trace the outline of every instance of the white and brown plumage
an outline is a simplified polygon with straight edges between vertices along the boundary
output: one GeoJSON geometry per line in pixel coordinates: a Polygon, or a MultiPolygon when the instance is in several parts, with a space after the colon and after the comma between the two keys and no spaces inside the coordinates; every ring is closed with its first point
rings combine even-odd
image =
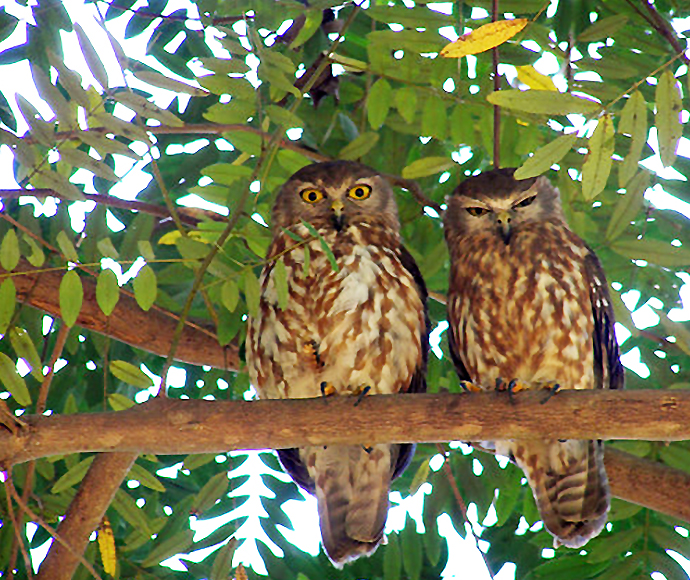
{"type": "MultiPolygon", "coordinates": [[[[372,395],[424,391],[428,336],[426,312],[426,290],[415,262],[401,243],[394,194],[389,184],[372,169],[354,162],[339,161],[309,165],[296,173],[280,188],[273,211],[273,238],[261,279],[260,316],[249,320],[246,347],[247,364],[251,380],[262,398],[309,398],[322,396],[322,384],[327,384],[338,394],[350,394],[368,386],[372,395]],[[276,260],[283,260],[287,277],[288,299],[284,310],[280,308],[275,272],[276,260]],[[310,223],[329,246],[338,268],[333,267],[320,240],[313,237],[302,221],[310,223]],[[298,242],[284,230],[298,235],[304,242],[298,242]]],[[[323,546],[336,566],[374,551],[381,540],[388,511],[390,481],[402,473],[414,453],[413,445],[376,445],[369,450],[359,446],[321,446],[277,451],[283,466],[298,484],[317,496],[323,546]]]]}
{"type": "MultiPolygon", "coordinates": [[[[444,223],[451,259],[449,294],[449,337],[452,356],[460,378],[492,389],[498,379],[505,381],[518,380],[527,385],[558,384],[563,389],[623,388],[624,378],[614,331],[614,317],[604,273],[595,254],[566,224],[558,192],[545,177],[516,182],[511,168],[484,173],[463,182],[450,197],[444,223]]],[[[600,441],[572,440],[560,441],[545,433],[543,441],[495,441],[496,452],[513,458],[526,474],[546,529],[555,537],[555,544],[578,548],[602,531],[610,504],[610,493],[603,460],[603,447],[600,441]]]]}

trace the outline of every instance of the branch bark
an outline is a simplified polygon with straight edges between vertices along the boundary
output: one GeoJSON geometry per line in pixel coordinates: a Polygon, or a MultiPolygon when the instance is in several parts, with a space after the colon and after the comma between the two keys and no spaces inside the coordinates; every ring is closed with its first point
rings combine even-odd
{"type": "Polygon", "coordinates": [[[55,541],[41,565],[36,580],[70,580],[73,575],[88,544],[90,535],[100,525],[106,510],[137,457],[137,453],[109,453],[98,455],[95,459],[78,490],[57,530],[57,534],[67,545],[55,541]]]}
{"type": "MultiPolygon", "coordinates": [[[[169,354],[173,334],[179,319],[174,313],[155,307],[145,313],[131,296],[121,294],[118,304],[110,317],[106,317],[96,303],[96,281],[88,277],[82,277],[84,292],[83,305],[76,324],[148,352],[165,357],[169,354]]],[[[186,321],[186,326],[175,355],[175,360],[196,365],[207,365],[228,370],[237,370],[240,365],[237,345],[220,346],[214,332],[186,321]]],[[[59,288],[63,273],[59,271],[43,271],[22,263],[13,273],[13,279],[17,292],[17,299],[54,317],[60,317],[59,288]]],[[[7,273],[0,268],[0,276],[7,273]]]]}
{"type": "Polygon", "coordinates": [[[289,448],[309,445],[405,442],[483,441],[501,439],[614,439],[668,441],[690,440],[690,391],[641,390],[623,391],[598,390],[594,391],[562,391],[543,405],[544,393],[524,392],[509,396],[503,393],[383,395],[367,397],[356,408],[349,397],[307,399],[247,401],[153,400],[125,411],[72,415],[22,416],[26,426],[17,428],[16,433],[0,432],[0,464],[10,465],[56,454],[120,451],[159,454],[215,453],[241,449],[289,448]]]}

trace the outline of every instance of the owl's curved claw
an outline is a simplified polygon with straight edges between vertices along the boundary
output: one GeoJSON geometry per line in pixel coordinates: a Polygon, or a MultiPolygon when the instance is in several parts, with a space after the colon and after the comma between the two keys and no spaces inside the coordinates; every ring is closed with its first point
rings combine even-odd
{"type": "Polygon", "coordinates": [[[460,385],[462,389],[466,392],[481,392],[484,390],[480,386],[476,384],[469,381],[460,381],[460,385]]]}
{"type": "Polygon", "coordinates": [[[369,392],[371,390],[371,386],[366,385],[368,386],[360,386],[358,390],[360,391],[355,393],[356,395],[357,393],[357,398],[354,405],[356,407],[361,403],[364,398],[369,392]]]}
{"type": "Polygon", "coordinates": [[[332,396],[336,394],[336,390],[334,386],[330,383],[326,381],[323,381],[320,385],[321,392],[323,397],[328,397],[332,396]]]}
{"type": "Polygon", "coordinates": [[[560,390],[561,386],[558,382],[553,381],[546,384],[542,387],[548,391],[548,392],[544,399],[539,404],[545,404],[560,390]]]}

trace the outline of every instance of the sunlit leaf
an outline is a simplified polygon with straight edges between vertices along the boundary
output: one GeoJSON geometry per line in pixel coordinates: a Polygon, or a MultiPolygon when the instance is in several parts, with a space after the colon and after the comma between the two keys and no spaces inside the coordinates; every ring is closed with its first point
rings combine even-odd
{"type": "Polygon", "coordinates": [[[384,123],[388,114],[391,104],[392,89],[390,83],[384,79],[379,79],[372,85],[367,98],[367,113],[370,126],[374,129],[379,129],[384,123]]]}
{"type": "Polygon", "coordinates": [[[3,353],[0,353],[0,381],[20,406],[25,407],[31,405],[31,396],[24,380],[17,372],[16,367],[16,363],[3,353]]]}
{"type": "Polygon", "coordinates": [[[98,530],[98,534],[97,539],[104,572],[112,577],[116,574],[117,562],[115,540],[112,528],[109,519],[105,516],[98,530]]]}
{"type": "Polygon", "coordinates": [[[519,180],[534,177],[542,174],[548,170],[551,166],[559,162],[572,148],[577,140],[577,134],[573,134],[563,135],[553,140],[539,149],[530,157],[515,172],[514,177],[519,180]]]}
{"type": "Polygon", "coordinates": [[[611,249],[623,256],[633,259],[645,260],[653,264],[666,267],[677,267],[690,265],[690,249],[683,247],[676,247],[668,243],[656,240],[645,239],[624,240],[620,239],[611,244],[611,249]]]}
{"type": "Polygon", "coordinates": [[[13,348],[18,357],[23,358],[31,370],[31,374],[39,381],[43,380],[42,364],[40,356],[30,335],[24,328],[14,327],[9,330],[9,337],[13,348]]]}
{"type": "Polygon", "coordinates": [[[136,301],[143,310],[148,311],[154,303],[156,299],[158,290],[157,285],[157,278],[151,266],[145,265],[138,273],[133,282],[133,288],[136,301]]]}
{"type": "Polygon", "coordinates": [[[4,334],[6,331],[11,321],[14,314],[16,302],[16,288],[12,278],[5,278],[0,285],[0,334],[4,334]]]}
{"type": "Polygon", "coordinates": [[[59,290],[59,298],[61,315],[66,325],[70,327],[74,325],[81,310],[83,299],[83,286],[80,277],[74,270],[69,270],[62,278],[59,290]]]}
{"type": "Polygon", "coordinates": [[[120,288],[118,283],[116,274],[111,269],[103,269],[98,277],[96,288],[96,299],[99,307],[106,316],[110,316],[115,308],[119,300],[120,288]]]}
{"type": "Polygon", "coordinates": [[[530,90],[526,91],[514,90],[502,90],[488,94],[487,99],[492,104],[523,112],[544,115],[593,114],[601,109],[601,104],[566,93],[561,93],[548,90],[530,90]]]}
{"type": "Polygon", "coordinates": [[[150,388],[153,384],[153,380],[139,368],[128,362],[121,360],[115,360],[110,362],[109,368],[113,375],[122,381],[137,388],[142,389],[150,388]]]}
{"type": "Polygon", "coordinates": [[[655,95],[656,99],[656,111],[655,120],[658,133],[659,153],[664,166],[671,166],[676,158],[678,143],[683,131],[683,126],[681,122],[682,103],[679,85],[671,71],[667,70],[660,75],[655,95]]]}
{"type": "Polygon", "coordinates": [[[618,129],[619,133],[631,135],[632,140],[629,153],[626,156],[619,170],[619,185],[624,188],[628,182],[635,174],[638,168],[638,164],[647,140],[647,106],[643,96],[639,91],[635,91],[628,99],[622,111],[618,129]]]}
{"type": "Polygon", "coordinates": [[[88,35],[77,21],[73,24],[82,53],[91,72],[95,78],[105,90],[109,87],[107,72],[101,58],[98,54],[88,35]]]}
{"type": "Polygon", "coordinates": [[[614,148],[614,130],[610,115],[604,115],[600,119],[594,132],[589,141],[589,151],[582,169],[582,188],[583,196],[588,200],[594,199],[602,192],[606,185],[610,173],[614,148]]]}
{"type": "Polygon", "coordinates": [[[229,312],[234,312],[237,306],[239,299],[239,288],[235,280],[228,278],[223,284],[221,288],[221,298],[223,305],[227,308],[229,312]]]}
{"type": "Polygon", "coordinates": [[[447,157],[426,157],[413,162],[402,170],[402,177],[409,179],[415,179],[443,172],[456,166],[455,162],[451,159],[447,157]]]}
{"type": "Polygon", "coordinates": [[[260,289],[259,282],[251,268],[244,271],[244,288],[245,300],[248,308],[248,312],[250,316],[254,317],[258,316],[260,299],[260,289]]]}
{"type": "Polygon", "coordinates": [[[0,247],[0,264],[2,268],[8,271],[12,271],[18,265],[20,257],[19,242],[15,229],[9,229],[3,238],[0,247]]]}
{"type": "Polygon", "coordinates": [[[538,90],[556,91],[558,90],[551,77],[538,72],[533,66],[529,65],[516,67],[518,78],[519,81],[526,85],[531,89],[538,90]]]}
{"type": "Polygon", "coordinates": [[[338,156],[340,159],[355,160],[363,156],[373,149],[379,139],[379,134],[372,132],[363,133],[347,145],[339,152],[338,156]]]}
{"type": "Polygon", "coordinates": [[[644,195],[650,184],[650,174],[646,171],[641,171],[627,185],[625,195],[621,196],[612,213],[606,231],[606,240],[614,240],[619,236],[630,226],[630,222],[642,211],[644,203],[644,195]]]}
{"type": "Polygon", "coordinates": [[[465,56],[480,53],[486,51],[502,44],[513,37],[525,28],[525,26],[529,23],[529,19],[521,18],[510,20],[502,20],[486,24],[450,43],[441,50],[441,56],[449,58],[461,58],[465,56]]]}
{"type": "Polygon", "coordinates": [[[56,481],[51,490],[53,494],[58,494],[81,483],[89,469],[95,457],[91,456],[82,460],[72,467],[56,481]]]}

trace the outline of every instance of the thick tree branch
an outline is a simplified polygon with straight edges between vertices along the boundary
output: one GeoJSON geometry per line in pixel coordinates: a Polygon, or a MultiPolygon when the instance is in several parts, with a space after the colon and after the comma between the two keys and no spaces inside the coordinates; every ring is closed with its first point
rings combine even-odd
{"type": "Polygon", "coordinates": [[[629,391],[561,391],[543,405],[544,393],[534,392],[517,393],[512,399],[505,393],[451,394],[422,394],[366,397],[356,408],[349,397],[272,401],[232,401],[172,400],[150,401],[123,412],[22,417],[27,426],[18,428],[16,435],[0,431],[0,463],[13,464],[51,455],[81,452],[122,451],[159,454],[211,453],[239,449],[285,448],[307,445],[406,442],[479,441],[516,438],[623,439],[666,441],[690,440],[690,391],[637,390],[629,391]]]}
{"type": "Polygon", "coordinates": [[[57,530],[58,536],[66,542],[67,546],[59,542],[54,543],[40,567],[36,580],[67,580],[71,579],[80,561],[79,555],[83,554],[88,544],[90,535],[100,525],[106,510],[137,457],[137,453],[110,453],[98,455],[95,459],[78,490],[57,530]]]}
{"type": "MultiPolygon", "coordinates": [[[[690,440],[690,391],[639,390],[633,391],[563,391],[542,405],[544,393],[516,393],[513,403],[506,393],[376,396],[366,397],[357,408],[350,397],[277,401],[216,401],[156,399],[123,412],[23,417],[27,424],[14,435],[8,431],[0,431],[0,463],[6,466],[50,455],[94,451],[167,454],[215,453],[238,449],[282,448],[308,445],[462,440],[475,441],[508,438],[580,438],[670,440],[690,440]]],[[[690,475],[647,460],[637,458],[608,448],[607,463],[614,495],[690,522],[690,475]]]]}
{"type": "MultiPolygon", "coordinates": [[[[145,351],[165,357],[170,350],[171,340],[179,318],[171,312],[155,307],[147,312],[141,310],[134,298],[123,293],[111,317],[106,317],[100,309],[95,299],[96,281],[88,277],[82,277],[84,292],[83,305],[77,321],[77,325],[97,332],[145,351]]],[[[240,366],[237,345],[221,347],[218,343],[215,333],[200,326],[187,322],[175,356],[176,360],[197,365],[209,365],[220,369],[235,370],[240,366]]],[[[17,299],[54,317],[60,317],[59,288],[63,273],[58,271],[43,271],[34,268],[23,262],[13,273],[22,272],[12,277],[17,291],[17,299]]],[[[0,276],[6,272],[0,268],[0,276]]]]}

